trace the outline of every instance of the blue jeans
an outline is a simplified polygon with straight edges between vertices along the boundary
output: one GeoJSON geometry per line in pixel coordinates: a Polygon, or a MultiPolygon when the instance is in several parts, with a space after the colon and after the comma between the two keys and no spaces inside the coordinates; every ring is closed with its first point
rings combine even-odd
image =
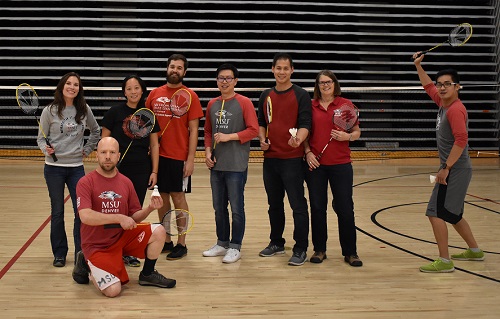
{"type": "Polygon", "coordinates": [[[244,207],[244,190],[247,179],[247,170],[240,172],[235,172],[211,170],[210,175],[210,180],[212,191],[212,195],[213,207],[215,211],[216,232],[218,241],[217,244],[224,247],[228,247],[240,250],[245,230],[245,225],[246,221],[244,207]],[[230,223],[229,219],[228,202],[231,206],[232,218],[232,224],[231,241],[230,238],[230,223]]]}
{"type": "Polygon", "coordinates": [[[308,245],[309,223],[308,206],[304,194],[304,166],[302,158],[283,159],[269,158],[265,158],[263,165],[263,175],[264,183],[268,199],[269,209],[268,211],[271,229],[270,236],[270,244],[284,246],[285,242],[283,235],[285,223],[284,197],[286,192],[289,202],[293,212],[294,227],[293,236],[295,243],[293,250],[295,252],[307,251],[308,245]]]}
{"type": "Polygon", "coordinates": [[[339,238],[343,256],[357,255],[356,233],[354,212],[353,193],[353,169],[351,163],[346,164],[332,165],[322,165],[312,171],[306,170],[306,180],[309,192],[309,199],[311,207],[311,220],[312,240],[315,251],[326,252],[326,245],[328,237],[327,228],[328,185],[329,184],[333,196],[332,205],[333,209],[337,216],[338,224],[339,238]]]}
{"type": "Polygon", "coordinates": [[[79,179],[85,175],[84,169],[83,165],[76,167],[64,167],[49,165],[44,165],[44,175],[48,189],[51,205],[51,223],[50,240],[54,257],[66,257],[68,250],[68,243],[65,229],[64,216],[64,191],[65,185],[67,185],[72,201],[74,213],[74,223],[73,232],[75,251],[75,260],[76,254],[81,249],[80,228],[81,222],[77,212],[76,195],[76,187],[79,179]]]}

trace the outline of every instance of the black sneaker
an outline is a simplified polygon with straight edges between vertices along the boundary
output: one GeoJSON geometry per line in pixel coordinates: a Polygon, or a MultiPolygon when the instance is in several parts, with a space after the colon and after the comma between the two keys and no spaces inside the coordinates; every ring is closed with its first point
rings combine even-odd
{"type": "Polygon", "coordinates": [[[66,262],[66,258],[64,257],[55,257],[53,262],[53,266],[56,267],[64,267],[66,262]]]}
{"type": "Polygon", "coordinates": [[[74,268],[72,274],[73,280],[79,284],[88,284],[89,282],[89,276],[90,270],[85,260],[84,255],[82,251],[79,251],[76,256],[76,260],[74,268]]]}
{"type": "Polygon", "coordinates": [[[161,253],[171,252],[174,248],[173,242],[172,241],[168,243],[166,242],[165,242],[161,253]]]}
{"type": "Polygon", "coordinates": [[[187,246],[184,246],[180,244],[177,244],[167,256],[166,259],[169,260],[175,260],[180,259],[187,255],[187,246]]]}
{"type": "Polygon", "coordinates": [[[162,288],[171,288],[175,287],[176,283],[176,280],[167,278],[155,270],[148,276],[143,275],[142,271],[140,272],[139,279],[139,284],[143,286],[154,286],[162,288]]]}
{"type": "Polygon", "coordinates": [[[136,257],[132,256],[123,256],[122,258],[125,265],[132,267],[140,267],[141,263],[140,262],[136,257]]]}
{"type": "Polygon", "coordinates": [[[268,246],[259,253],[259,256],[264,257],[269,257],[273,256],[277,254],[284,254],[285,252],[284,246],[280,246],[272,244],[268,244],[270,245],[268,246]]]}

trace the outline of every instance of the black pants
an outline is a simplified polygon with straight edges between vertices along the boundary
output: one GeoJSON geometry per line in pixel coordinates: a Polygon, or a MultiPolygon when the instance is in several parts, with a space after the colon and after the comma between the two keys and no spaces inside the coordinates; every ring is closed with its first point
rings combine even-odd
{"type": "Polygon", "coordinates": [[[327,223],[328,182],[330,185],[331,191],[333,196],[332,205],[338,219],[339,238],[342,250],[342,256],[357,255],[356,240],[356,234],[354,212],[354,204],[352,198],[353,171],[351,163],[346,164],[334,165],[323,165],[312,171],[306,170],[306,180],[309,192],[309,197],[311,208],[311,220],[312,240],[315,251],[326,252],[326,243],[328,238],[327,223]]]}
{"type": "Polygon", "coordinates": [[[271,229],[270,236],[271,244],[275,244],[283,247],[285,243],[283,236],[285,225],[284,197],[286,192],[290,206],[293,212],[294,226],[293,238],[295,239],[294,251],[306,251],[308,246],[309,219],[307,202],[304,195],[304,171],[302,158],[285,159],[265,158],[263,166],[263,179],[268,199],[269,209],[268,211],[271,229]]]}

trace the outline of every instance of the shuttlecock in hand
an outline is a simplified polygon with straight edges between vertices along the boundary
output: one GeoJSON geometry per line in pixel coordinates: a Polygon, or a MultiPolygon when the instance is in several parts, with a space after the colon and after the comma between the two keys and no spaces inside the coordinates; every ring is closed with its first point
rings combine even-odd
{"type": "Polygon", "coordinates": [[[436,179],[436,176],[432,175],[429,176],[430,182],[431,183],[435,183],[436,179]]]}
{"type": "Polygon", "coordinates": [[[161,196],[158,190],[158,186],[156,185],[155,184],[151,197],[158,196],[156,197],[160,197],[161,196]]]}
{"type": "Polygon", "coordinates": [[[297,128],[290,128],[289,131],[292,137],[295,138],[297,134],[297,128]]]}

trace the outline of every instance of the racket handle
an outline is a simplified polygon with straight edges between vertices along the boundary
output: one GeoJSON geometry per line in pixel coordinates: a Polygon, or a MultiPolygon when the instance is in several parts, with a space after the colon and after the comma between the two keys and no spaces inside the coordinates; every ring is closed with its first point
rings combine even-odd
{"type": "MultiPolygon", "coordinates": [[[[424,50],[426,51],[421,51],[420,53],[417,57],[417,58],[421,56],[422,55],[424,55],[428,53],[430,51],[428,50],[424,50]]],[[[415,58],[414,60],[412,56],[411,59],[412,61],[415,60],[415,58]]]]}
{"type": "MultiPolygon", "coordinates": [[[[54,162],[57,162],[58,160],[54,152],[53,154],[52,152],[51,156],[54,162]]],[[[45,139],[46,143],[46,145],[50,147],[51,148],[53,148],[49,141],[47,140],[49,139],[45,139]]]]}
{"type": "Polygon", "coordinates": [[[120,228],[121,228],[121,225],[119,224],[105,224],[104,227],[105,229],[120,228]]]}
{"type": "MultiPolygon", "coordinates": [[[[122,228],[120,224],[114,223],[116,224],[105,224],[104,227],[105,229],[122,228]]],[[[140,222],[142,223],[137,223],[137,226],[148,225],[150,225],[150,223],[144,222],[140,222]]]]}

